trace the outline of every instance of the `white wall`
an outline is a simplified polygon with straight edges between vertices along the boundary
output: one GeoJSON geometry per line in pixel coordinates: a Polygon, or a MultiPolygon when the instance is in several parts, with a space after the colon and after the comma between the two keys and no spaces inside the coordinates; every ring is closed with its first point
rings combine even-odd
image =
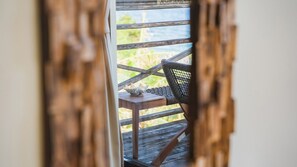
{"type": "Polygon", "coordinates": [[[232,154],[231,167],[297,167],[297,0],[237,0],[237,19],[239,27],[238,50],[238,56],[235,65],[235,87],[234,94],[237,100],[237,131],[232,139],[232,154]]]}
{"type": "MultiPolygon", "coordinates": [[[[239,27],[238,50],[238,57],[235,64],[234,95],[237,100],[237,129],[232,139],[232,152],[231,167],[296,167],[297,161],[297,54],[297,0],[237,0],[237,18],[239,27]]],[[[0,167],[41,167],[41,153],[40,90],[38,62],[38,44],[35,0],[0,0],[0,132],[0,167]]]]}
{"type": "Polygon", "coordinates": [[[0,0],[0,167],[41,167],[41,133],[40,86],[38,60],[38,34],[36,4],[35,0],[0,0]]]}

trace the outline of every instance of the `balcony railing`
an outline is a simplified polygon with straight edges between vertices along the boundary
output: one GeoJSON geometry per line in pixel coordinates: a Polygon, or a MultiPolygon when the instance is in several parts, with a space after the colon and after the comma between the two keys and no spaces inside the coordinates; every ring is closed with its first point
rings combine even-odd
{"type": "MultiPolygon", "coordinates": [[[[175,131],[176,130],[186,123],[183,121],[176,121],[176,122],[159,125],[141,130],[140,131],[140,137],[147,137],[139,145],[140,148],[146,149],[150,148],[155,150],[150,152],[147,150],[140,151],[140,158],[138,162],[134,161],[140,166],[148,166],[154,155],[158,155],[158,148],[163,146],[167,142],[166,137],[174,136],[175,131]],[[145,136],[149,133],[156,136],[145,136]],[[146,154],[146,156],[142,155],[141,154],[146,154]]],[[[117,0],[117,11],[147,10],[155,10],[175,8],[189,8],[189,0],[172,1],[164,0],[117,0]]],[[[116,65],[120,69],[139,73],[139,74],[118,84],[118,89],[121,90],[127,85],[140,81],[152,75],[163,77],[165,76],[161,71],[162,67],[160,63],[148,69],[144,69],[136,67],[133,67],[121,64],[116,65]]],[[[191,43],[190,38],[180,38],[182,39],[161,40],[159,41],[147,42],[120,44],[117,47],[118,50],[125,50],[163,46],[191,43]]],[[[149,23],[121,24],[117,24],[117,30],[137,29],[146,28],[160,27],[173,26],[188,25],[190,24],[189,20],[179,20],[177,21],[151,22],[149,23]]],[[[141,116],[139,121],[142,122],[170,116],[182,113],[181,108],[177,108],[141,116]]],[[[177,148],[164,163],[164,167],[167,163],[170,167],[174,162],[186,155],[186,141],[179,146],[184,148],[177,148]]],[[[125,154],[131,154],[131,137],[131,132],[127,132],[123,134],[125,154]]],[[[191,55],[191,47],[169,58],[170,61],[178,61],[190,55],[191,55]]],[[[121,125],[124,126],[132,123],[132,118],[121,120],[121,125]]]]}
{"type": "Polygon", "coordinates": [[[190,1],[188,0],[117,0],[117,11],[136,10],[144,10],[161,9],[180,8],[189,8],[190,4],[190,1]]]}

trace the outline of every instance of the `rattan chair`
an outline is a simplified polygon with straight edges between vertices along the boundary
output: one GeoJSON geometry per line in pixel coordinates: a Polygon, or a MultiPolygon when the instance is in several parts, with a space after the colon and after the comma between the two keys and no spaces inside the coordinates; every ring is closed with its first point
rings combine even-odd
{"type": "MultiPolygon", "coordinates": [[[[162,67],[167,80],[173,94],[175,98],[180,105],[184,113],[185,118],[189,121],[188,111],[189,95],[189,88],[191,76],[191,72],[190,71],[191,65],[183,64],[175,62],[168,61],[166,60],[162,60],[162,67]]],[[[156,158],[152,163],[153,166],[160,166],[162,163],[175,147],[179,142],[184,137],[188,135],[190,131],[188,127],[189,126],[186,126],[175,135],[159,154],[156,158]]]]}
{"type": "Polygon", "coordinates": [[[162,96],[166,98],[166,105],[168,105],[177,104],[178,102],[173,93],[171,90],[170,86],[162,86],[164,87],[159,87],[151,88],[146,90],[147,93],[156,94],[154,95],[162,96]]]}

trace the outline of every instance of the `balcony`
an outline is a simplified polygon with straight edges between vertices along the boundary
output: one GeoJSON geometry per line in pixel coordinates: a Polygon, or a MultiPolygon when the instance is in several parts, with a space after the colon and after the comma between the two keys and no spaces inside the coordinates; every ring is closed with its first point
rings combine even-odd
{"type": "MultiPolygon", "coordinates": [[[[133,84],[144,81],[148,82],[149,78],[153,76],[155,80],[161,80],[163,84],[148,85],[150,89],[149,92],[167,98],[167,102],[164,107],[152,108],[148,110],[140,111],[140,118],[139,116],[140,127],[138,139],[138,158],[133,157],[133,137],[131,129],[133,122],[131,111],[121,109],[120,114],[125,113],[131,115],[127,117],[120,116],[123,135],[124,155],[127,166],[152,166],[151,164],[165,146],[177,133],[180,130],[186,126],[186,121],[182,115],[182,111],[177,102],[168,102],[168,96],[155,90],[169,89],[162,69],[160,58],[172,61],[190,61],[191,57],[191,43],[189,35],[173,37],[156,36],[155,40],[145,39],[134,41],[119,42],[117,46],[118,53],[122,52],[126,52],[144,49],[158,48],[167,47],[176,48],[182,45],[188,45],[174,54],[156,54],[152,56],[159,61],[148,67],[143,67],[126,63],[118,59],[118,69],[121,73],[132,73],[131,77],[123,77],[124,79],[119,78],[118,89],[121,93],[126,85],[133,84]],[[169,118],[177,118],[175,119],[167,119],[169,118]]],[[[134,20],[127,23],[118,23],[117,28],[118,32],[131,30],[135,33],[142,33],[146,30],[155,28],[164,29],[168,27],[174,28],[184,26],[189,26],[189,18],[187,17],[180,19],[176,18],[159,20],[155,21],[146,20],[147,15],[159,11],[177,11],[181,9],[185,12],[189,7],[189,1],[171,1],[173,2],[158,0],[117,0],[117,13],[129,12],[129,14],[138,13],[142,11],[148,11],[145,16],[140,18],[140,20],[134,20]]],[[[161,165],[165,167],[180,166],[178,167],[186,166],[187,154],[189,146],[188,138],[183,138],[161,165]]]]}

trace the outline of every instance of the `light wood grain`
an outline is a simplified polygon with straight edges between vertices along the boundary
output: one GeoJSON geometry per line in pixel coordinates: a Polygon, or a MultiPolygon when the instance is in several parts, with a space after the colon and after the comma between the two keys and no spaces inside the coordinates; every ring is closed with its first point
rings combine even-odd
{"type": "Polygon", "coordinates": [[[45,31],[48,35],[48,42],[44,43],[46,49],[44,53],[48,56],[43,60],[44,68],[44,75],[46,107],[46,115],[48,118],[48,124],[50,135],[49,157],[46,158],[51,161],[46,163],[47,166],[56,167],[98,167],[109,166],[109,154],[106,145],[107,134],[105,96],[106,81],[104,51],[102,42],[105,34],[105,22],[106,0],[86,0],[82,1],[72,0],[41,0],[43,5],[44,13],[44,26],[45,31]]]}

